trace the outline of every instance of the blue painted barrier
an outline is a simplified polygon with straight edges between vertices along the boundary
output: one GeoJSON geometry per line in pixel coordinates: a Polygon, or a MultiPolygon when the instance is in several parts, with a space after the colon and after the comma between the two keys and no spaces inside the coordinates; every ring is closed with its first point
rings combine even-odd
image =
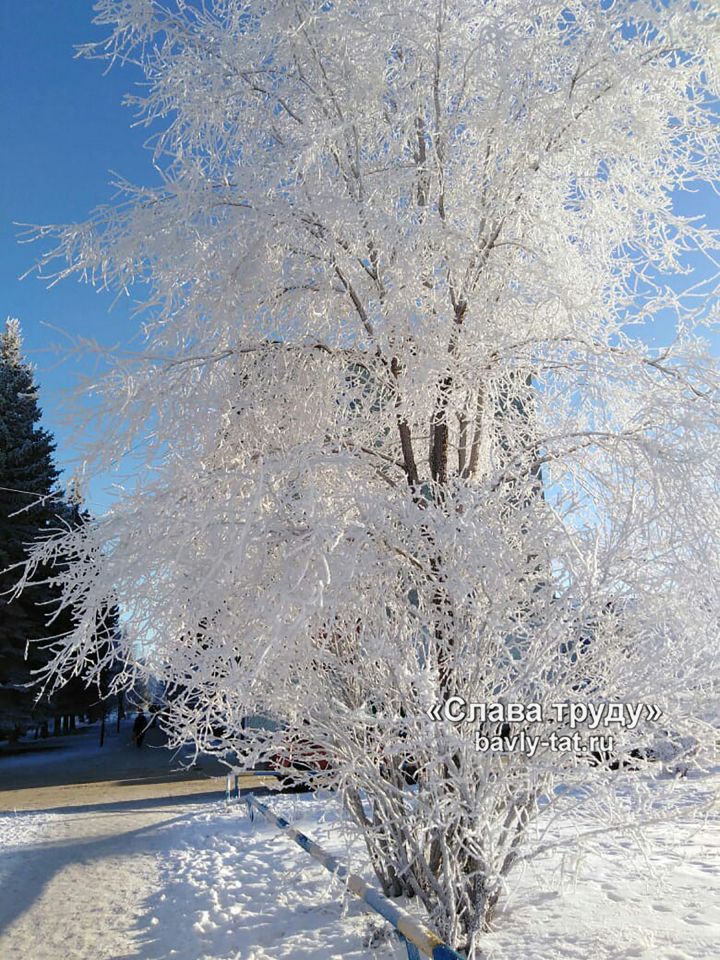
{"type": "MultiPolygon", "coordinates": [[[[466,960],[446,944],[434,933],[355,874],[350,874],[343,865],[308,836],[300,832],[282,817],[275,814],[251,793],[245,797],[250,817],[254,819],[254,810],[262,814],[269,822],[288,835],[301,847],[328,870],[347,884],[348,888],[391,924],[399,933],[407,948],[408,960],[421,960],[421,953],[432,960],[466,960]]],[[[238,776],[234,774],[234,785],[239,798],[238,776]]],[[[228,779],[228,797],[230,790],[230,775],[228,779]]],[[[270,775],[281,775],[271,771],[270,775]]],[[[258,773],[260,777],[268,773],[258,773]]]]}
{"type": "MultiPolygon", "coordinates": [[[[239,777],[240,775],[236,773],[231,773],[226,775],[226,799],[229,803],[233,795],[233,791],[235,797],[240,797],[239,777]]],[[[243,771],[243,777],[252,776],[260,778],[280,777],[287,775],[283,772],[274,770],[264,771],[252,770],[254,771],[243,771]]]]}

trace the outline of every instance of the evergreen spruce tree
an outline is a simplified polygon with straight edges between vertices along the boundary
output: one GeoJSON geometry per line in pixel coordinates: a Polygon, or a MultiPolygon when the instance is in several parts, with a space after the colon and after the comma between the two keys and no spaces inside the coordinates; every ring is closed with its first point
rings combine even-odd
{"type": "MultiPolygon", "coordinates": [[[[96,634],[100,650],[98,655],[85,662],[82,673],[68,673],[61,678],[61,683],[52,693],[48,706],[53,715],[63,718],[65,727],[73,728],[75,716],[86,715],[93,720],[104,719],[112,705],[111,701],[110,686],[117,668],[109,654],[111,647],[115,645],[119,628],[119,611],[115,603],[109,600],[107,604],[98,614],[96,634]],[[96,670],[96,664],[106,660],[105,666],[96,670]]],[[[56,510],[57,516],[66,529],[77,529],[92,521],[91,514],[83,504],[83,497],[78,479],[73,476],[61,501],[56,510]]],[[[72,607],[66,607],[60,613],[53,625],[55,634],[67,634],[76,627],[76,617],[72,607]]],[[[66,567],[70,561],[68,557],[58,561],[52,572],[56,574],[66,567]]]]}
{"type": "Polygon", "coordinates": [[[34,644],[28,648],[28,641],[47,636],[45,602],[52,598],[52,592],[43,584],[30,587],[14,600],[10,594],[19,574],[13,567],[25,558],[27,546],[44,533],[57,511],[51,495],[58,473],[53,461],[54,442],[50,434],[39,425],[41,415],[32,368],[23,357],[20,326],[18,320],[8,319],[0,339],[0,736],[15,735],[32,722],[43,718],[43,709],[35,704],[38,690],[27,687],[33,681],[33,670],[41,664],[43,657],[42,647],[34,644]]]}

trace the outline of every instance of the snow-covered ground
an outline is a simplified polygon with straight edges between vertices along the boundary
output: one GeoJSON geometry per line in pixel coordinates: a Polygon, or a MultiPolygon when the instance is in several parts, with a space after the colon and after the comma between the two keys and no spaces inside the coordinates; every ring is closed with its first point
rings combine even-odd
{"type": "MultiPolygon", "coordinates": [[[[720,816],[717,808],[703,816],[679,817],[644,828],[639,849],[637,839],[604,833],[592,852],[578,854],[572,849],[551,851],[530,863],[507,899],[495,931],[486,938],[486,960],[585,960],[716,960],[720,955],[720,816]]],[[[678,785],[689,792],[702,791],[704,799],[719,792],[720,780],[716,775],[708,781],[678,785]]],[[[601,823],[585,822],[584,829],[603,828],[601,823]]]]}
{"type": "MultiPolygon", "coordinates": [[[[298,960],[398,960],[406,955],[387,924],[354,898],[344,896],[343,887],[288,838],[260,818],[250,823],[243,803],[227,807],[222,800],[201,803],[189,798],[100,804],[58,812],[0,814],[0,957],[6,960],[298,960]]],[[[526,866],[485,944],[483,960],[716,960],[720,953],[720,815],[711,812],[704,821],[684,817],[650,828],[646,857],[641,857],[628,839],[608,837],[579,863],[555,850],[526,866]]],[[[332,850],[350,854],[353,869],[363,873],[363,851],[358,842],[346,848],[333,796],[273,795],[267,803],[332,850]]],[[[718,793],[719,778],[681,785],[678,789],[718,793]]]]}

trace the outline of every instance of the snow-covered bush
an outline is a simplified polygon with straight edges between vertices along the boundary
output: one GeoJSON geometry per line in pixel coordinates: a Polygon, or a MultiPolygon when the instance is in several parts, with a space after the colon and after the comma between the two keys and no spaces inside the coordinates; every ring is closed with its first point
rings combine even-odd
{"type": "MultiPolygon", "coordinates": [[[[97,607],[110,592],[122,607],[128,675],[144,669],[175,688],[171,726],[176,738],[238,746],[243,716],[261,712],[310,729],[308,739],[330,762],[322,778],[338,787],[360,828],[385,891],[420,896],[440,934],[472,953],[513,865],[533,851],[534,826],[569,802],[610,802],[618,778],[641,787],[654,716],[661,710],[663,728],[695,739],[694,762],[706,762],[716,734],[706,715],[718,671],[718,371],[699,334],[718,314],[701,288],[678,294],[682,274],[720,248],[718,233],[680,212],[681,191],[718,180],[718,16],[713,3],[626,0],[455,0],[211,1],[100,0],[96,19],[110,28],[109,39],[85,54],[139,62],[148,81],[131,100],[152,126],[162,188],[124,187],[124,200],[57,234],[58,276],[80,273],[103,288],[145,290],[146,351],[111,356],[109,374],[93,387],[103,406],[94,468],[103,470],[132,448],[149,466],[103,518],[38,547],[36,561],[75,557],[63,574],[64,603],[82,614],[75,632],[59,644],[54,669],[65,672],[92,652],[97,607]],[[672,332],[660,351],[643,334],[652,324],[672,332]],[[464,719],[464,702],[498,706],[464,719]],[[594,750],[587,737],[603,733],[615,740],[594,750]]],[[[607,825],[626,816],[608,805],[607,825]]]]}

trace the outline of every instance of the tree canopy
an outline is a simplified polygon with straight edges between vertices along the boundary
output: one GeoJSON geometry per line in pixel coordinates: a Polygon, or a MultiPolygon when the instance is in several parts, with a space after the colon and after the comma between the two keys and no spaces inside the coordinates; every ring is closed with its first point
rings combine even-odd
{"type": "MultiPolygon", "coordinates": [[[[124,197],[81,224],[38,231],[57,240],[42,266],[61,277],[79,273],[104,288],[144,290],[146,350],[110,356],[110,373],[95,386],[103,404],[97,470],[139,447],[149,469],[105,516],[36,548],[35,563],[71,554],[61,601],[78,612],[77,624],[52,666],[58,674],[95,649],[96,614],[111,592],[126,611],[124,651],[130,670],[151,670],[180,693],[172,701],[171,729],[178,740],[239,745],[243,715],[270,711],[292,724],[310,720],[313,742],[330,761],[324,777],[340,790],[361,829],[385,891],[419,895],[443,935],[472,952],[515,863],[532,852],[532,825],[581,794],[617,798],[616,779],[639,786],[628,772],[548,745],[564,724],[553,705],[653,702],[677,744],[692,742],[698,764],[714,749],[715,733],[706,722],[717,679],[718,583],[718,368],[702,336],[717,321],[717,305],[702,287],[679,289],[694,256],[716,257],[719,231],[679,211],[680,192],[720,183],[718,10],[702,0],[574,0],[319,2],[101,0],[96,9],[108,40],[83,49],[87,55],[139,62],[148,82],[130,100],[153,131],[153,156],[165,179],[158,189],[123,184],[124,197]],[[477,735],[509,736],[508,728],[434,720],[427,712],[458,697],[474,703],[539,704],[544,747],[535,752],[479,750],[477,735]],[[641,334],[661,322],[675,328],[660,350],[641,334]]],[[[619,724],[615,757],[648,756],[653,727],[619,724]]]]}
{"type": "Polygon", "coordinates": [[[36,691],[27,687],[33,680],[32,671],[40,668],[46,658],[38,647],[30,648],[30,657],[26,659],[29,642],[47,637],[47,610],[37,605],[52,598],[43,586],[33,586],[12,602],[11,591],[20,574],[16,567],[26,559],[28,547],[40,536],[46,535],[55,511],[53,490],[58,473],[53,460],[55,445],[51,435],[39,425],[41,415],[33,372],[22,356],[22,342],[19,321],[9,319],[0,338],[0,730],[6,732],[27,726],[33,714],[36,691]]]}

